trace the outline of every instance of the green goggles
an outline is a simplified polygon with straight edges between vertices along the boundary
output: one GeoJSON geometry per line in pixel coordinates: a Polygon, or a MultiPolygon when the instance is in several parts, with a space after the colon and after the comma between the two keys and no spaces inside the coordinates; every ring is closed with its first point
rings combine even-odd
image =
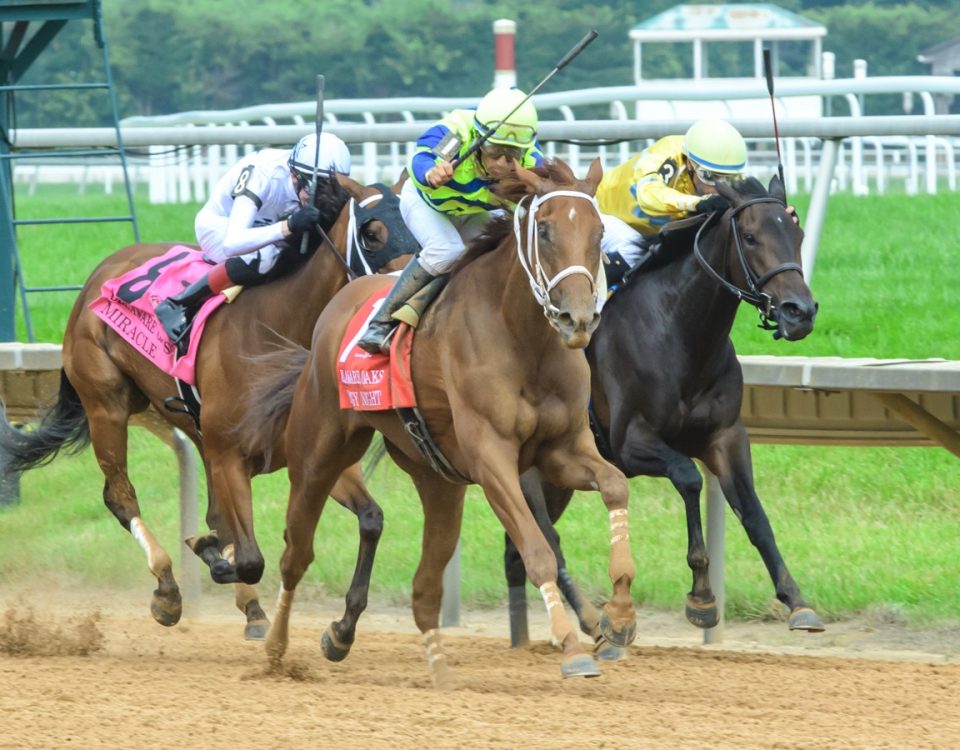
{"type": "Polygon", "coordinates": [[[477,123],[478,129],[483,134],[490,133],[489,142],[504,146],[525,149],[534,143],[536,136],[536,130],[530,126],[507,122],[499,122],[495,121],[487,124],[477,123]]]}

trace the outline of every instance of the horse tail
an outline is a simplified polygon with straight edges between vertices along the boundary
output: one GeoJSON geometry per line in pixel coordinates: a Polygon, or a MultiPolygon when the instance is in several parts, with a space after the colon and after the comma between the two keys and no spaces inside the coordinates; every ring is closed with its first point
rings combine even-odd
{"type": "Polygon", "coordinates": [[[249,358],[250,365],[260,374],[251,384],[248,394],[249,404],[245,415],[236,428],[241,446],[248,456],[265,455],[265,464],[269,466],[272,447],[281,438],[293,400],[296,382],[309,357],[309,350],[287,339],[284,344],[272,351],[249,358]]]}
{"type": "Polygon", "coordinates": [[[35,427],[21,427],[11,424],[6,418],[5,411],[0,423],[0,473],[6,476],[18,474],[30,469],[50,463],[62,450],[69,454],[78,453],[88,446],[91,440],[88,420],[79,396],[67,377],[65,372],[61,367],[59,392],[57,402],[42,415],[40,423],[35,427]]]}

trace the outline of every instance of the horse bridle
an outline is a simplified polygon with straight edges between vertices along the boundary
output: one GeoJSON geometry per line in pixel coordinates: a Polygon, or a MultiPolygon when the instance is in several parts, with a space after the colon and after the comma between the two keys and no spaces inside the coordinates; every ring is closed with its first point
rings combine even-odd
{"type": "Polygon", "coordinates": [[[518,201],[513,218],[518,257],[521,265],[527,275],[533,295],[542,308],[546,317],[552,323],[558,318],[561,311],[551,302],[550,293],[561,281],[569,276],[578,274],[587,276],[590,280],[591,288],[598,311],[603,301],[598,293],[597,278],[602,269],[602,257],[596,273],[592,273],[583,265],[572,265],[560,271],[551,278],[547,279],[541,262],[537,229],[536,213],[540,206],[551,198],[563,196],[579,198],[589,201],[599,213],[598,205],[594,196],[579,191],[555,190],[540,196],[524,196],[518,201]],[[527,231],[526,254],[523,249],[521,221],[524,217],[527,222],[527,231]],[[530,206],[524,210],[523,202],[530,197],[530,206]]]}
{"type": "Polygon", "coordinates": [[[695,235],[693,247],[695,256],[702,267],[711,277],[739,299],[745,300],[757,308],[760,314],[760,327],[766,330],[778,331],[779,324],[776,318],[777,310],[770,295],[762,291],[763,287],[773,278],[783,272],[795,271],[803,275],[802,267],[794,262],[782,263],[760,276],[756,274],[747,262],[743,248],[736,216],[747,207],[761,203],[774,203],[785,205],[780,199],[770,196],[764,196],[745,201],[731,211],[729,218],[737,252],[737,256],[747,282],[747,289],[742,288],[734,284],[714,269],[704,258],[699,245],[701,235],[715,220],[719,215],[715,214],[705,220],[695,235]]]}

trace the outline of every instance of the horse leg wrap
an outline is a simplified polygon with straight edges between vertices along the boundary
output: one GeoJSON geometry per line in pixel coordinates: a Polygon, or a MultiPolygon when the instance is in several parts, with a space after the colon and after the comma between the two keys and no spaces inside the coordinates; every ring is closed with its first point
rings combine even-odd
{"type": "Polygon", "coordinates": [[[609,575],[615,587],[612,603],[619,608],[629,605],[629,609],[633,610],[629,592],[630,585],[635,577],[636,572],[631,553],[629,541],[628,518],[628,512],[626,508],[609,511],[611,549],[609,575]],[[622,590],[618,590],[619,583],[622,590]]]}
{"type": "Polygon", "coordinates": [[[453,675],[446,658],[439,630],[435,628],[424,632],[423,639],[427,660],[433,682],[435,688],[442,690],[449,690],[455,687],[453,675]]]}
{"type": "Polygon", "coordinates": [[[294,591],[288,591],[281,586],[278,598],[275,618],[266,638],[266,650],[272,666],[278,666],[287,648],[289,640],[289,621],[294,595],[294,591]]]}
{"type": "Polygon", "coordinates": [[[540,591],[547,609],[550,620],[552,638],[555,644],[566,650],[570,642],[567,637],[573,633],[573,628],[565,611],[558,586],[554,580],[540,585],[540,591]]]}

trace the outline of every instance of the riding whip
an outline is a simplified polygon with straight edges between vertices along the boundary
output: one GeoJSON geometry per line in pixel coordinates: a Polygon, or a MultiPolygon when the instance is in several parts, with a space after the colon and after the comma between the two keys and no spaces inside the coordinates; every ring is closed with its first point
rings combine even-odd
{"type": "MultiPolygon", "coordinates": [[[[585,47],[591,43],[598,35],[597,31],[591,30],[572,48],[568,51],[552,70],[525,96],[503,120],[505,122],[517,111],[545,84],[557,73],[581,53],[585,47]]],[[[461,163],[475,154],[495,131],[491,129],[474,141],[463,155],[452,162],[453,169],[461,163]]]]}
{"type": "Polygon", "coordinates": [[[782,162],[774,96],[774,86],[770,52],[769,48],[764,48],[763,53],[764,67],[767,87],[770,97],[773,121],[774,133],[778,162],[778,174],[781,182],[784,186],[785,191],[784,171],[782,162]]]}
{"type": "MultiPolygon", "coordinates": [[[[320,140],[322,131],[324,110],[324,101],[325,79],[324,75],[317,75],[316,80],[316,94],[317,104],[315,122],[315,131],[316,137],[315,152],[313,166],[313,175],[311,185],[311,192],[310,205],[315,207],[317,194],[318,172],[318,166],[320,146],[320,140]]],[[[309,232],[304,232],[302,238],[300,251],[301,255],[305,255],[307,251],[309,232]]]]}

